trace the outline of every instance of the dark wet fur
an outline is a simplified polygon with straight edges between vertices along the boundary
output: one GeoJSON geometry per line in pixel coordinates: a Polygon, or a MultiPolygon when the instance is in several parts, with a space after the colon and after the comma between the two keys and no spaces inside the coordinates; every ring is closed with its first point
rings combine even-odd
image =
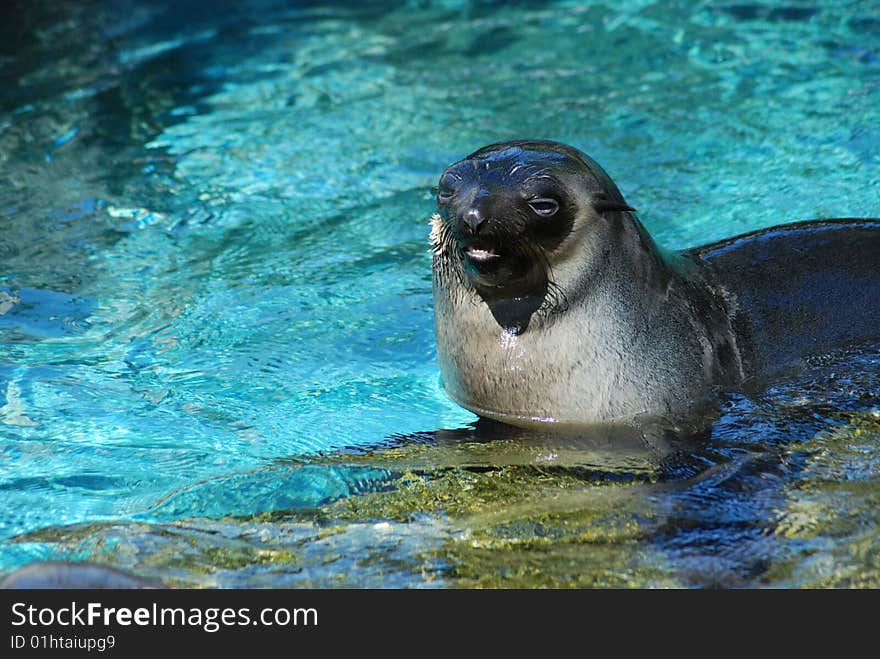
{"type": "Polygon", "coordinates": [[[709,266],[725,289],[734,296],[737,307],[734,317],[742,334],[747,333],[753,349],[747,369],[756,377],[769,377],[796,366],[804,357],[880,338],[880,219],[856,218],[803,222],[778,226],[688,250],[687,255],[709,266]]]}

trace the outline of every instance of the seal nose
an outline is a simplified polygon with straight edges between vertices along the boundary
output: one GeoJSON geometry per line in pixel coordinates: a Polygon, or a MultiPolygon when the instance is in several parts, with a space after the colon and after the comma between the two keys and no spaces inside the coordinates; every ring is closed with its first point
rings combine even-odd
{"type": "Polygon", "coordinates": [[[485,224],[487,218],[481,209],[477,207],[470,207],[464,214],[463,218],[464,222],[470,229],[472,234],[476,235],[485,224]]]}

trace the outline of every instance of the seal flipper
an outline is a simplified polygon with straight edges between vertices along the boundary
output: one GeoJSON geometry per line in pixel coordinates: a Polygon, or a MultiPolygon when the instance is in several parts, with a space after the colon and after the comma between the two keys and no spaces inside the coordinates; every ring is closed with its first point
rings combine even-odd
{"type": "Polygon", "coordinates": [[[687,251],[688,256],[703,261],[715,272],[723,287],[733,296],[737,314],[748,318],[755,351],[752,368],[758,374],[770,374],[786,369],[807,355],[819,354],[850,345],[857,345],[880,337],[880,219],[850,218],[787,224],[743,235],[687,251]]]}

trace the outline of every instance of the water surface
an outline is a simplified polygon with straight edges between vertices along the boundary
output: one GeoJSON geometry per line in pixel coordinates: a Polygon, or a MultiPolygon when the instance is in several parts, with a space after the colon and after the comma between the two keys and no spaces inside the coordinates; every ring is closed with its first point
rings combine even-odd
{"type": "Polygon", "coordinates": [[[90,558],[183,586],[878,586],[879,562],[880,346],[858,346],[812,359],[797,375],[757,396],[727,395],[709,432],[664,452],[631,453],[608,442],[575,442],[498,433],[472,441],[473,416],[447,399],[440,388],[434,346],[427,221],[434,207],[430,189],[445,166],[488,142],[525,136],[575,144],[603,164],[659,243],[679,249],[792,220],[880,215],[880,27],[873,2],[538,2],[207,3],[126,1],[18,5],[0,28],[0,445],[0,571],[43,558],[90,558]]]}

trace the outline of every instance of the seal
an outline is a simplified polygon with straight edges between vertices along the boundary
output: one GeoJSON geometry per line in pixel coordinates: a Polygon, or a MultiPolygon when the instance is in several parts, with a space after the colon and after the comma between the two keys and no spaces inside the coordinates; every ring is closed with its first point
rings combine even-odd
{"type": "Polygon", "coordinates": [[[431,233],[437,351],[444,388],[453,400],[482,417],[522,427],[573,427],[685,411],[713,390],[734,389],[783,371],[808,354],[880,336],[880,221],[865,218],[818,221],[786,225],[679,252],[666,251],[655,243],[607,173],[585,153],[556,141],[522,140],[487,145],[446,169],[439,180],[431,233]]]}

